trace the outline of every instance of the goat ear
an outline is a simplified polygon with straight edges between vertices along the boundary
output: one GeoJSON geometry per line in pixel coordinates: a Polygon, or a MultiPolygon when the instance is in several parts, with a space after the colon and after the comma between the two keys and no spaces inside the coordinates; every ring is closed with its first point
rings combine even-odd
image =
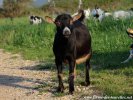
{"type": "Polygon", "coordinates": [[[54,23],[54,21],[51,17],[47,16],[45,16],[45,21],[49,23],[54,23]]]}
{"type": "Polygon", "coordinates": [[[71,21],[71,23],[81,18],[82,14],[83,13],[79,13],[73,17],[71,21]]]}

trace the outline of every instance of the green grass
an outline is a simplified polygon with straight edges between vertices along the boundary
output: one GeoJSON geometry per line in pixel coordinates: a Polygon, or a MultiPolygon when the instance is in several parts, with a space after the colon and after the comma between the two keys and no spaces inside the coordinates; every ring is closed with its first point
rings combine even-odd
{"type": "Polygon", "coordinates": [[[132,19],[123,20],[113,21],[111,18],[107,19],[103,22],[101,23],[96,23],[88,22],[88,27],[89,25],[92,34],[93,48],[92,67],[91,75],[92,83],[104,91],[104,95],[123,95],[125,96],[132,95],[133,91],[133,85],[132,87],[133,81],[133,70],[132,65],[133,67],[133,61],[129,61],[131,62],[125,64],[121,64],[122,60],[123,61],[128,57],[129,53],[129,47],[131,43],[132,45],[132,39],[129,38],[126,33],[126,29],[129,27],[132,28],[133,26],[132,19]],[[93,65],[98,66],[95,68],[93,68],[93,65]]]}
{"type": "MultiPolygon", "coordinates": [[[[119,96],[122,95],[127,96],[132,95],[133,91],[133,63],[132,59],[129,63],[123,64],[120,63],[125,60],[128,56],[129,52],[129,47],[133,40],[129,38],[126,33],[126,30],[128,27],[133,28],[133,19],[121,20],[119,20],[115,21],[110,18],[106,19],[100,23],[96,21],[92,20],[88,21],[87,25],[90,30],[92,37],[92,41],[93,55],[91,61],[92,68],[90,74],[91,72],[90,78],[91,76],[91,83],[97,87],[99,89],[103,91],[104,95],[111,95],[109,96],[115,95],[119,96]]],[[[47,23],[40,25],[30,25],[28,22],[27,18],[17,18],[13,20],[13,22],[9,19],[0,19],[0,47],[6,49],[4,50],[10,51],[16,53],[20,53],[25,57],[23,58],[28,59],[53,62],[54,56],[52,50],[53,41],[54,37],[55,26],[47,23]]],[[[80,71],[84,68],[83,65],[81,65],[77,67],[77,74],[84,73],[84,72],[80,71]]],[[[85,80],[79,76],[78,75],[79,79],[78,78],[77,83],[85,80]]],[[[41,67],[43,67],[47,67],[47,65],[45,66],[45,65],[41,67]]],[[[49,67],[52,66],[48,64],[48,67],[49,67]]]]}
{"type": "Polygon", "coordinates": [[[54,34],[53,25],[48,24],[36,25],[30,25],[26,19],[27,18],[20,18],[19,21],[17,17],[16,19],[14,19],[12,23],[10,19],[6,19],[2,20],[2,22],[0,26],[0,37],[1,47],[6,49],[7,50],[12,51],[12,50],[16,52],[18,51],[22,53],[26,59],[41,59],[45,58],[45,60],[50,58],[50,60],[53,55],[52,54],[52,49],[51,51],[52,45],[54,34]]]}

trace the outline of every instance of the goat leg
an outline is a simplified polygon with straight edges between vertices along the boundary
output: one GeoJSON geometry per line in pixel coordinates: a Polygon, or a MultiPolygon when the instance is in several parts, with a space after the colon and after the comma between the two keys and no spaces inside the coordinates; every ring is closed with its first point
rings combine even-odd
{"type": "Polygon", "coordinates": [[[57,89],[57,92],[63,92],[64,90],[64,86],[62,80],[62,72],[63,68],[62,63],[61,61],[55,60],[58,72],[58,75],[59,85],[57,89]]]}
{"type": "Polygon", "coordinates": [[[133,57],[133,50],[130,50],[130,54],[129,57],[124,61],[120,63],[125,63],[129,62],[129,59],[130,61],[133,57]]]}

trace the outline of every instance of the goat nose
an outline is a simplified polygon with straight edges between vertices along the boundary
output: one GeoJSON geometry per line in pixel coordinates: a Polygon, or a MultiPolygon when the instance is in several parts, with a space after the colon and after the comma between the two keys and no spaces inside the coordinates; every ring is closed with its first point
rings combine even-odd
{"type": "Polygon", "coordinates": [[[70,31],[64,31],[64,35],[69,35],[70,33],[70,31]]]}
{"type": "Polygon", "coordinates": [[[65,27],[63,31],[63,35],[70,35],[71,33],[70,29],[67,27],[65,27]]]}

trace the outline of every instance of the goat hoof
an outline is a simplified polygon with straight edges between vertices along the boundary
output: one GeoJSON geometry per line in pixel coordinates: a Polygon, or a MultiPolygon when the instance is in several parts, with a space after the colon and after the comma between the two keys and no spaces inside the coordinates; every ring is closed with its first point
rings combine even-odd
{"type": "Polygon", "coordinates": [[[69,91],[69,94],[72,95],[74,94],[74,91],[69,91]]]}
{"type": "Polygon", "coordinates": [[[89,86],[90,84],[90,80],[89,82],[85,82],[85,86],[89,86]]]}
{"type": "Polygon", "coordinates": [[[71,96],[74,92],[74,88],[70,88],[69,90],[69,94],[71,94],[71,96]]]}
{"type": "Polygon", "coordinates": [[[81,85],[84,86],[89,86],[90,84],[90,82],[81,82],[81,85]]]}
{"type": "Polygon", "coordinates": [[[57,90],[57,92],[59,92],[63,93],[64,92],[64,88],[58,87],[57,90]]]}

